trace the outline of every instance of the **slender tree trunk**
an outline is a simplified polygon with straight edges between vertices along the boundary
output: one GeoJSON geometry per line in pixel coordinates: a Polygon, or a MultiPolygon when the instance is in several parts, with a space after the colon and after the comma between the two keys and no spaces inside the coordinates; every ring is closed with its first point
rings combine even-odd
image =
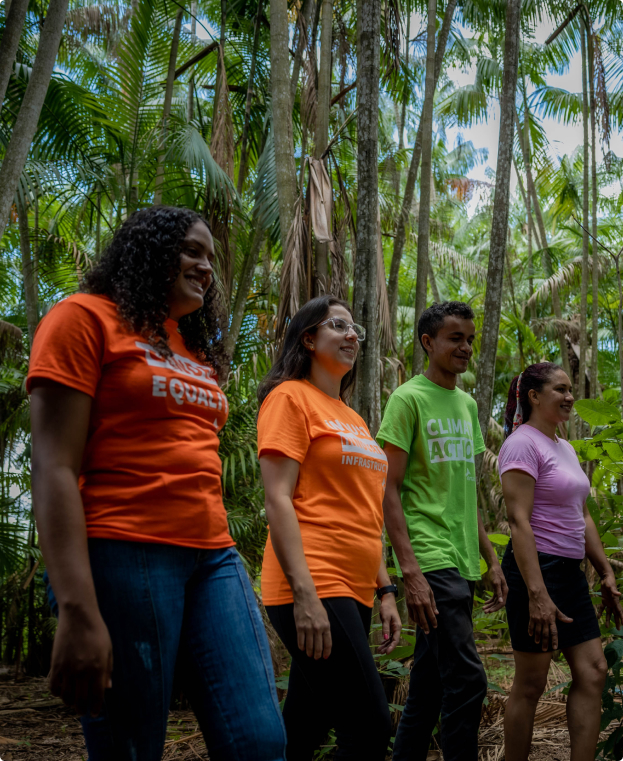
{"type": "Polygon", "coordinates": [[[239,277],[238,286],[231,313],[231,321],[225,341],[226,350],[229,356],[233,356],[244,316],[247,298],[252,284],[255,271],[265,234],[263,228],[256,222],[250,248],[245,258],[242,270],[239,277]]]}
{"type": "Polygon", "coordinates": [[[435,85],[435,43],[437,0],[428,0],[427,48],[425,94],[421,118],[422,136],[419,219],[418,226],[414,338],[413,345],[413,376],[422,373],[424,369],[424,353],[419,341],[417,328],[419,317],[426,308],[427,284],[429,261],[430,217],[432,164],[433,108],[435,85]]]}
{"type": "Polygon", "coordinates": [[[597,184],[596,135],[596,110],[595,87],[594,52],[595,41],[591,32],[588,41],[590,105],[591,134],[592,216],[592,282],[592,340],[590,381],[592,399],[601,396],[598,374],[598,362],[599,342],[598,338],[599,324],[598,320],[599,314],[598,306],[599,302],[599,248],[597,244],[598,237],[597,216],[598,193],[597,184]]]}
{"type": "Polygon", "coordinates": [[[518,69],[521,12],[522,0],[509,0],[507,5],[503,81],[500,96],[500,118],[499,147],[496,174],[496,181],[483,323],[475,395],[478,406],[479,420],[483,436],[487,435],[492,403],[502,298],[503,279],[509,211],[513,143],[516,111],[515,104],[518,69]]]}
{"type": "MultiPolygon", "coordinates": [[[[406,230],[413,201],[416,181],[421,157],[423,120],[420,120],[407,177],[400,215],[398,217],[388,283],[388,296],[392,329],[392,334],[397,336],[398,280],[402,255],[406,238],[406,230]]],[[[441,29],[439,35],[435,59],[435,83],[438,81],[457,0],[448,0],[441,29]]]]}
{"type": "Polygon", "coordinates": [[[316,14],[316,0],[305,0],[302,10],[302,25],[305,33],[301,33],[300,26],[298,35],[297,44],[293,61],[292,73],[290,83],[292,104],[294,104],[299,80],[302,58],[307,42],[307,30],[312,14],[316,14]]]}
{"type": "Polygon", "coordinates": [[[241,151],[237,185],[238,194],[242,193],[247,174],[248,166],[248,144],[251,108],[254,94],[254,84],[256,64],[259,45],[261,21],[261,17],[263,10],[263,0],[258,0],[258,6],[254,26],[254,35],[252,52],[246,98],[244,120],[241,141],[241,151]]]}
{"type": "MultiPolygon", "coordinates": [[[[195,93],[194,80],[194,74],[190,78],[188,86],[187,113],[187,120],[190,124],[194,117],[194,97],[195,93]]],[[[197,0],[192,0],[191,5],[191,20],[190,25],[192,43],[196,42],[196,24],[197,4],[197,0]]]]}
{"type": "Polygon", "coordinates": [[[26,162],[29,150],[36,132],[39,118],[49,84],[60,42],[69,0],[50,0],[44,25],[40,37],[39,46],[28,84],[0,170],[0,236],[6,226],[18,181],[26,162]]]}
{"type": "MultiPolygon", "coordinates": [[[[553,274],[553,267],[549,250],[545,224],[531,169],[531,155],[528,130],[526,127],[524,135],[521,129],[518,116],[515,110],[515,117],[520,144],[526,168],[526,175],[528,195],[533,204],[537,225],[534,229],[535,237],[542,252],[542,261],[548,278],[553,274]]],[[[570,379],[572,378],[566,340],[564,336],[559,336],[559,343],[563,367],[570,379]]],[[[563,317],[559,294],[557,289],[552,289],[552,304],[554,315],[557,321],[562,321],[563,317]]],[[[570,431],[575,431],[575,425],[573,415],[570,421],[570,431]]],[[[525,126],[528,122],[528,112],[526,108],[525,126]]]]}
{"type": "Polygon", "coordinates": [[[161,204],[162,200],[164,184],[164,172],[166,153],[166,147],[168,127],[168,122],[171,110],[177,55],[183,15],[183,11],[181,8],[176,15],[171,46],[166,84],[163,111],[161,133],[161,143],[158,155],[158,161],[156,171],[156,175],[154,199],[154,204],[161,204]]]}
{"type": "MultiPolygon", "coordinates": [[[[329,136],[329,123],[331,100],[333,21],[333,0],[322,0],[321,17],[320,56],[314,148],[314,157],[320,159],[328,144],[329,136]]],[[[317,281],[316,286],[316,295],[327,292],[328,288],[328,244],[315,241],[315,257],[317,281]]]]}
{"type": "Polygon", "coordinates": [[[290,92],[289,55],[288,47],[289,37],[287,0],[270,0],[270,25],[271,43],[270,47],[271,69],[271,86],[277,193],[278,199],[281,243],[284,250],[287,236],[294,217],[297,190],[292,121],[292,105],[290,92]]]}
{"type": "Polygon", "coordinates": [[[23,280],[29,341],[31,346],[39,320],[38,311],[38,291],[35,267],[31,250],[27,208],[24,202],[18,194],[17,205],[23,280]]]}
{"type": "Polygon", "coordinates": [[[583,22],[581,32],[582,87],[583,99],[583,192],[582,205],[583,227],[580,302],[579,370],[576,398],[581,399],[585,398],[586,375],[586,359],[588,339],[587,321],[588,303],[588,269],[589,247],[589,196],[590,170],[589,147],[589,106],[588,93],[586,36],[590,32],[583,22]]]}
{"type": "Polygon", "coordinates": [[[27,12],[28,6],[28,0],[14,0],[6,10],[6,22],[5,29],[0,42],[0,108],[4,100],[18,49],[19,43],[27,12]]]}
{"type": "Polygon", "coordinates": [[[378,125],[380,62],[380,28],[381,0],[357,0],[357,66],[358,144],[357,167],[358,196],[357,213],[357,252],[354,275],[353,314],[355,321],[366,328],[367,339],[361,344],[357,385],[355,396],[355,407],[365,420],[373,436],[377,433],[380,422],[379,371],[379,337],[377,313],[377,257],[378,235],[377,225],[378,195],[378,125]]]}

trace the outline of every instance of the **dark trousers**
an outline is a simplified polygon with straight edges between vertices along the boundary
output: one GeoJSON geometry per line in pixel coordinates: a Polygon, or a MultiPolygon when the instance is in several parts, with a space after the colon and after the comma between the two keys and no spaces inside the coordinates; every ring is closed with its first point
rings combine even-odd
{"type": "Polygon", "coordinates": [[[293,613],[293,604],[266,607],[270,620],[292,657],[288,690],[283,712],[287,736],[286,758],[290,761],[311,761],[314,752],[324,741],[330,729],[335,729],[338,748],[334,758],[340,761],[384,761],[391,734],[391,723],[387,700],[368,642],[372,610],[351,598],[322,599],[330,621],[332,641],[332,652],[328,659],[315,660],[299,649],[293,613]]]}
{"type": "Polygon", "coordinates": [[[441,744],[444,761],[476,761],[478,754],[477,742],[482,703],[487,691],[487,679],[474,642],[472,617],[474,582],[465,581],[455,568],[424,573],[432,589],[439,612],[437,618],[438,626],[427,635],[418,628],[408,698],[399,724],[394,747],[393,761],[425,761],[433,730],[441,713],[441,744]]]}

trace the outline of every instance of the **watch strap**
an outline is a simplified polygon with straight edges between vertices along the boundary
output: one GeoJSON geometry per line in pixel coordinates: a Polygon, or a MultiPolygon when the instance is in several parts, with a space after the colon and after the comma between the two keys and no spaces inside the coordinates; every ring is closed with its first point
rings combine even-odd
{"type": "Polygon", "coordinates": [[[396,584],[392,584],[379,588],[375,591],[378,599],[381,600],[384,595],[388,593],[392,593],[396,595],[398,590],[396,584]]]}

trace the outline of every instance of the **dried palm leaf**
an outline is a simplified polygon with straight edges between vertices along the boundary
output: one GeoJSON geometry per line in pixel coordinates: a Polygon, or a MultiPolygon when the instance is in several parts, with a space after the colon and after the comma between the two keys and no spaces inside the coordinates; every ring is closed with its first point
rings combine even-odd
{"type": "Polygon", "coordinates": [[[332,264],[331,283],[332,293],[339,298],[346,300],[348,297],[348,270],[347,263],[344,253],[344,247],[346,239],[346,232],[350,225],[350,209],[346,208],[344,214],[338,222],[334,217],[334,227],[333,240],[329,247],[331,255],[332,264]]]}
{"type": "MultiPolygon", "coordinates": [[[[482,467],[482,473],[496,473],[497,469],[498,455],[493,452],[490,448],[487,448],[483,454],[482,467]]],[[[494,420],[493,422],[498,425],[494,420]]],[[[490,422],[494,419],[490,419],[490,422]]]]}
{"type": "Polygon", "coordinates": [[[228,86],[223,49],[221,45],[219,49],[219,78],[217,86],[218,90],[217,100],[215,103],[210,150],[212,156],[216,162],[232,180],[234,176],[234,134],[232,113],[228,95],[228,86]]]}
{"type": "Polygon", "coordinates": [[[294,219],[288,232],[284,254],[281,274],[280,299],[277,320],[276,332],[278,344],[282,342],[288,322],[299,309],[301,289],[306,282],[305,256],[307,244],[307,233],[301,210],[301,201],[300,196],[295,206],[294,219]]]}
{"type": "Polygon", "coordinates": [[[593,36],[595,87],[596,113],[601,121],[601,140],[604,147],[604,154],[608,152],[611,132],[609,100],[607,89],[607,77],[603,57],[602,45],[600,36],[594,32],[593,36]]]}
{"type": "Polygon", "coordinates": [[[385,71],[384,82],[388,82],[393,74],[397,73],[401,67],[401,21],[399,0],[386,0],[384,11],[384,25],[383,29],[386,48],[386,67],[385,71]]]}
{"type": "Polygon", "coordinates": [[[310,210],[312,226],[316,240],[321,243],[330,243],[334,240],[331,230],[331,225],[333,209],[331,182],[324,164],[321,160],[309,157],[308,161],[309,167],[309,178],[310,210]]]}
{"type": "Polygon", "coordinates": [[[441,265],[451,266],[467,277],[475,279],[478,283],[482,283],[486,282],[487,270],[479,264],[475,262],[446,244],[435,242],[430,242],[429,252],[435,256],[441,265]]]}
{"type": "MultiPolygon", "coordinates": [[[[576,257],[562,267],[542,284],[526,302],[526,307],[529,308],[536,304],[546,300],[554,292],[577,284],[581,277],[582,261],[582,257],[576,257]]],[[[605,273],[608,264],[602,257],[598,257],[598,263],[600,277],[605,273]]],[[[593,260],[592,255],[588,260],[589,272],[592,272],[593,260]]]]}
{"type": "Polygon", "coordinates": [[[316,75],[316,69],[315,54],[312,48],[309,47],[306,53],[303,64],[301,97],[300,110],[301,122],[304,128],[313,133],[315,131],[317,102],[316,75]]]}

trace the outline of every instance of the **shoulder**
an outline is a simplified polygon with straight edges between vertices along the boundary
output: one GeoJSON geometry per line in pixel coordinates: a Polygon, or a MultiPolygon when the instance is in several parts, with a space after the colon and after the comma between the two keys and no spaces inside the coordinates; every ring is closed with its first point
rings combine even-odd
{"type": "MultiPolygon", "coordinates": [[[[55,323],[73,322],[78,318],[80,322],[87,320],[101,322],[119,321],[116,304],[112,300],[105,296],[81,293],[77,293],[63,299],[52,307],[42,320],[42,324],[51,325],[55,323]]],[[[79,326],[73,324],[74,328],[79,326]]]]}
{"type": "Polygon", "coordinates": [[[393,391],[388,400],[387,404],[398,402],[413,408],[417,408],[417,400],[422,391],[417,381],[417,375],[416,377],[406,382],[399,386],[393,391]]]}
{"type": "Polygon", "coordinates": [[[519,459],[523,459],[527,457],[540,461],[541,459],[541,452],[528,427],[522,425],[505,440],[500,450],[499,457],[500,464],[504,464],[519,459]]]}
{"type": "Polygon", "coordinates": [[[306,390],[303,381],[290,380],[281,383],[270,391],[268,395],[264,400],[260,408],[258,419],[266,415],[266,410],[284,407],[289,407],[298,409],[302,411],[307,411],[308,401],[306,394],[306,390]]]}
{"type": "Polygon", "coordinates": [[[459,399],[464,403],[471,413],[478,414],[478,407],[475,399],[468,393],[461,389],[457,388],[459,399]]]}

